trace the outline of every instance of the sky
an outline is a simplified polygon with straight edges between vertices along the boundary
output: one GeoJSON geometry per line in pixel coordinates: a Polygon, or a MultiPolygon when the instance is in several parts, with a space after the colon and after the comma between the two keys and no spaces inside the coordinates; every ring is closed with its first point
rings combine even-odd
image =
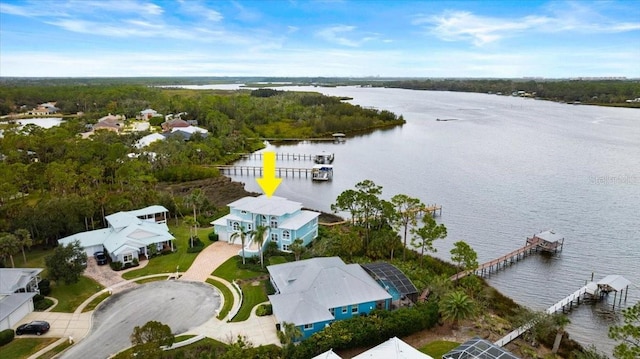
{"type": "Polygon", "coordinates": [[[24,1],[0,0],[0,77],[127,77],[185,76],[357,77],[445,77],[502,78],[540,77],[548,78],[611,77],[640,78],[640,0],[578,1],[497,0],[471,1],[349,0],[254,0],[250,1],[158,0],[44,0],[24,1]]]}

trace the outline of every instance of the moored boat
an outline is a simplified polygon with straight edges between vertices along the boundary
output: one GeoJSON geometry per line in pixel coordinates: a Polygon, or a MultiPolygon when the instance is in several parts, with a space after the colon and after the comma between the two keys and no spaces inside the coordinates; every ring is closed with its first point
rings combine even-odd
{"type": "Polygon", "coordinates": [[[328,181],[332,180],[333,174],[333,167],[332,165],[324,164],[320,164],[318,165],[314,165],[312,168],[312,180],[317,181],[328,181]]]}

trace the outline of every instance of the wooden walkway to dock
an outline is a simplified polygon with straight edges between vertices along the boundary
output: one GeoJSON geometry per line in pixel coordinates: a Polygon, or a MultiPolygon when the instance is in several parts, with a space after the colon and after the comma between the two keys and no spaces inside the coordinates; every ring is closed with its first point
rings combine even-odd
{"type": "MultiPolygon", "coordinates": [[[[286,153],[275,153],[276,160],[291,160],[296,161],[294,160],[307,161],[313,161],[317,155],[308,154],[286,153]]],[[[262,152],[255,153],[235,153],[240,156],[244,159],[253,159],[260,160],[264,157],[262,152]]]]}
{"type": "Polygon", "coordinates": [[[455,281],[469,275],[474,274],[483,277],[491,273],[514,263],[524,258],[528,255],[537,250],[540,243],[537,241],[529,239],[526,245],[520,248],[498,258],[484,263],[480,265],[475,269],[462,271],[450,277],[450,280],[455,281]]]}
{"type": "MultiPolygon", "coordinates": [[[[229,175],[252,176],[262,176],[263,170],[263,166],[247,166],[225,165],[214,166],[223,174],[229,175]]],[[[275,172],[278,177],[289,177],[310,178],[312,174],[312,168],[296,168],[278,167],[280,168],[275,168],[275,172]]]]}
{"type": "MultiPolygon", "coordinates": [[[[544,312],[547,314],[554,314],[560,310],[564,313],[567,307],[568,307],[570,311],[573,307],[574,302],[578,305],[580,304],[580,300],[588,291],[588,287],[589,286],[585,285],[571,294],[561,300],[550,307],[544,312]]],[[[504,336],[504,337],[494,343],[496,345],[502,347],[518,337],[533,327],[534,323],[527,323],[504,336]]]]}

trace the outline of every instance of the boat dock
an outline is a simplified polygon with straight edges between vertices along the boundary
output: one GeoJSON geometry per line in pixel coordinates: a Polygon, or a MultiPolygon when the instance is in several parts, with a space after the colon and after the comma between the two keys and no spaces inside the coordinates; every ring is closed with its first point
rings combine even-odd
{"type": "MultiPolygon", "coordinates": [[[[247,166],[225,165],[214,166],[223,174],[229,175],[252,176],[262,176],[264,166],[247,166]]],[[[279,178],[285,177],[289,177],[310,178],[312,173],[312,168],[300,168],[278,167],[280,168],[275,168],[275,172],[279,178]]]]}
{"type": "MultiPolygon", "coordinates": [[[[308,154],[284,153],[275,153],[276,160],[291,160],[296,161],[294,160],[307,161],[314,161],[316,155],[308,154]]],[[[237,153],[237,155],[240,155],[243,159],[260,160],[264,157],[262,152],[257,152],[255,153],[237,153]]]]}
{"type": "Polygon", "coordinates": [[[450,280],[455,281],[472,274],[484,277],[489,275],[493,272],[502,269],[519,261],[529,255],[538,251],[555,253],[563,248],[564,238],[553,231],[543,231],[527,239],[524,246],[498,258],[492,260],[479,265],[476,269],[462,271],[450,277],[450,280]]]}
{"type": "MultiPolygon", "coordinates": [[[[620,296],[618,306],[622,301],[622,294],[624,291],[626,303],[628,288],[631,282],[619,275],[609,275],[596,283],[592,281],[562,299],[545,310],[545,314],[551,315],[561,311],[564,313],[573,309],[574,305],[577,306],[586,301],[593,300],[601,300],[611,292],[615,292],[612,309],[615,310],[617,293],[620,292],[620,296]]],[[[521,335],[533,327],[534,323],[528,323],[511,332],[493,344],[501,347],[507,344],[521,335]]]]}

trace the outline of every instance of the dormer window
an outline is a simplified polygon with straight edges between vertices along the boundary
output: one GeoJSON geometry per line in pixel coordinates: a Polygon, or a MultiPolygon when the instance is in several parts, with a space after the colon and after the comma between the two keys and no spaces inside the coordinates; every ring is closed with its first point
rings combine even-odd
{"type": "Polygon", "coordinates": [[[271,216],[270,219],[270,227],[273,228],[278,228],[278,220],[276,216],[271,216]]]}

